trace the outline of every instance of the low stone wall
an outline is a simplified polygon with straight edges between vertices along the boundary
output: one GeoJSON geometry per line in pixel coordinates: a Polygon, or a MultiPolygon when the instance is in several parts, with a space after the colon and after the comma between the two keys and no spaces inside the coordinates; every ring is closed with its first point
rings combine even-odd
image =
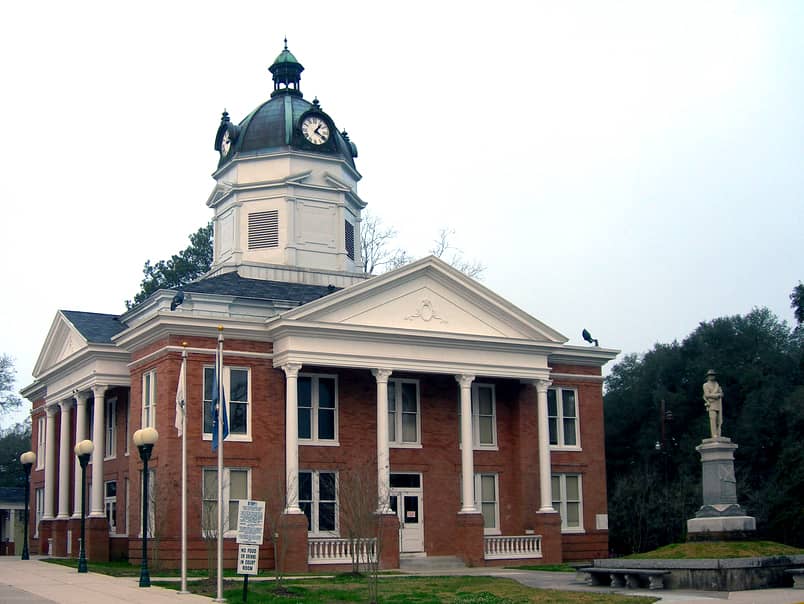
{"type": "Polygon", "coordinates": [[[784,571],[789,568],[804,567],[804,555],[752,558],[666,560],[662,559],[605,559],[592,561],[595,568],[626,568],[668,570],[672,573],[665,580],[665,587],[669,589],[685,589],[701,591],[733,591],[785,586],[790,585],[790,577],[785,575],[784,571]]]}

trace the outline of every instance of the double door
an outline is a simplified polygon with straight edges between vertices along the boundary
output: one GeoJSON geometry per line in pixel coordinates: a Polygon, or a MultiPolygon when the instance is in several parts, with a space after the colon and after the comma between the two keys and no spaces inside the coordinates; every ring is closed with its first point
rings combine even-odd
{"type": "MultiPolygon", "coordinates": [[[[422,511],[422,491],[421,486],[416,487],[410,486],[394,486],[395,482],[400,483],[405,482],[409,484],[416,482],[409,480],[394,480],[395,474],[391,474],[390,507],[398,516],[400,527],[400,536],[399,540],[401,553],[415,553],[424,551],[424,527],[422,511]]],[[[417,478],[420,486],[420,475],[412,475],[417,478]]],[[[411,475],[402,475],[407,477],[411,475]]]]}

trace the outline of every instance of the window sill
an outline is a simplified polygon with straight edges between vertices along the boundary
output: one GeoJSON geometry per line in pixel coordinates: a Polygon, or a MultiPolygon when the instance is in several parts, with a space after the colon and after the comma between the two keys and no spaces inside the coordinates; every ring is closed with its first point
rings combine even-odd
{"type": "Polygon", "coordinates": [[[303,446],[318,446],[339,447],[340,445],[339,441],[323,440],[306,440],[298,439],[298,445],[303,446]]]}
{"type": "MultiPolygon", "coordinates": [[[[233,442],[252,442],[252,439],[251,435],[238,435],[230,433],[224,440],[224,443],[233,442]]],[[[212,435],[206,432],[203,436],[203,440],[208,442],[212,442],[212,435]]]]}
{"type": "Polygon", "coordinates": [[[550,445],[550,451],[555,451],[582,452],[583,451],[582,447],[578,446],[570,446],[550,445]]]}
{"type": "Polygon", "coordinates": [[[484,535],[491,536],[498,536],[502,535],[502,534],[501,530],[497,529],[484,529],[484,535]]]}
{"type": "Polygon", "coordinates": [[[423,448],[421,443],[401,443],[389,442],[389,448],[410,449],[419,449],[423,448]]]}
{"type": "Polygon", "coordinates": [[[117,459],[116,458],[116,455],[112,455],[114,456],[105,456],[103,459],[104,462],[117,459]]]}
{"type": "Polygon", "coordinates": [[[583,534],[586,532],[583,527],[579,527],[581,528],[565,528],[561,530],[561,534],[583,534]]]}

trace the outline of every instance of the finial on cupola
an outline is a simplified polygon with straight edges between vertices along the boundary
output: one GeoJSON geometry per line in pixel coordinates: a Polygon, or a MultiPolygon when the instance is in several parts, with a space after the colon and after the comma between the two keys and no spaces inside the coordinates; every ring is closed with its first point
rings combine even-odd
{"type": "Polygon", "coordinates": [[[314,107],[318,110],[321,110],[321,108],[319,100],[318,100],[316,96],[313,101],[313,103],[314,107]]]}
{"type": "Polygon", "coordinates": [[[287,51],[288,49],[287,42],[287,38],[285,35],[284,40],[284,50],[287,51]]]}
{"type": "Polygon", "coordinates": [[[226,123],[230,121],[229,115],[226,109],[224,109],[224,110],[221,117],[221,121],[222,123],[226,123]]]}

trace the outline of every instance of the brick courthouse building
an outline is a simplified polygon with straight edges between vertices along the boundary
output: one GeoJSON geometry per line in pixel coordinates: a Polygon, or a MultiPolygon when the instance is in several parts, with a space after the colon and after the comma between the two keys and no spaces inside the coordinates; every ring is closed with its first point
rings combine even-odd
{"type": "MultiPolygon", "coordinates": [[[[87,542],[89,560],[140,556],[142,464],[130,437],[139,427],[155,426],[160,434],[151,462],[153,548],[163,564],[178,566],[180,535],[180,440],[174,427],[175,397],[183,347],[187,349],[188,534],[190,566],[207,565],[203,526],[216,510],[216,454],[211,451],[209,411],[218,325],[224,336],[224,382],[231,433],[224,444],[224,516],[232,519],[226,541],[227,566],[234,564],[238,499],[270,499],[273,485],[281,484],[289,528],[288,568],[297,570],[344,562],[343,503],[348,473],[369,468],[384,526],[383,565],[394,568],[405,555],[458,556],[475,566],[533,557],[545,563],[606,556],[608,547],[601,367],[618,351],[568,345],[565,337],[437,258],[429,257],[371,279],[363,273],[360,242],[363,201],[357,193],[356,147],[317,103],[305,101],[300,89],[301,66],[286,47],[270,68],[275,86],[270,98],[235,126],[225,112],[214,140],[220,159],[208,205],[214,212],[214,262],[207,276],[179,290],[161,290],[122,315],[58,311],[24,395],[33,402],[33,447],[38,456],[31,485],[33,550],[77,557],[80,519],[80,470],[72,450],[76,442],[90,437],[96,446],[88,469],[87,542]]],[[[274,564],[268,541],[260,554],[263,567],[274,564]]]]}

